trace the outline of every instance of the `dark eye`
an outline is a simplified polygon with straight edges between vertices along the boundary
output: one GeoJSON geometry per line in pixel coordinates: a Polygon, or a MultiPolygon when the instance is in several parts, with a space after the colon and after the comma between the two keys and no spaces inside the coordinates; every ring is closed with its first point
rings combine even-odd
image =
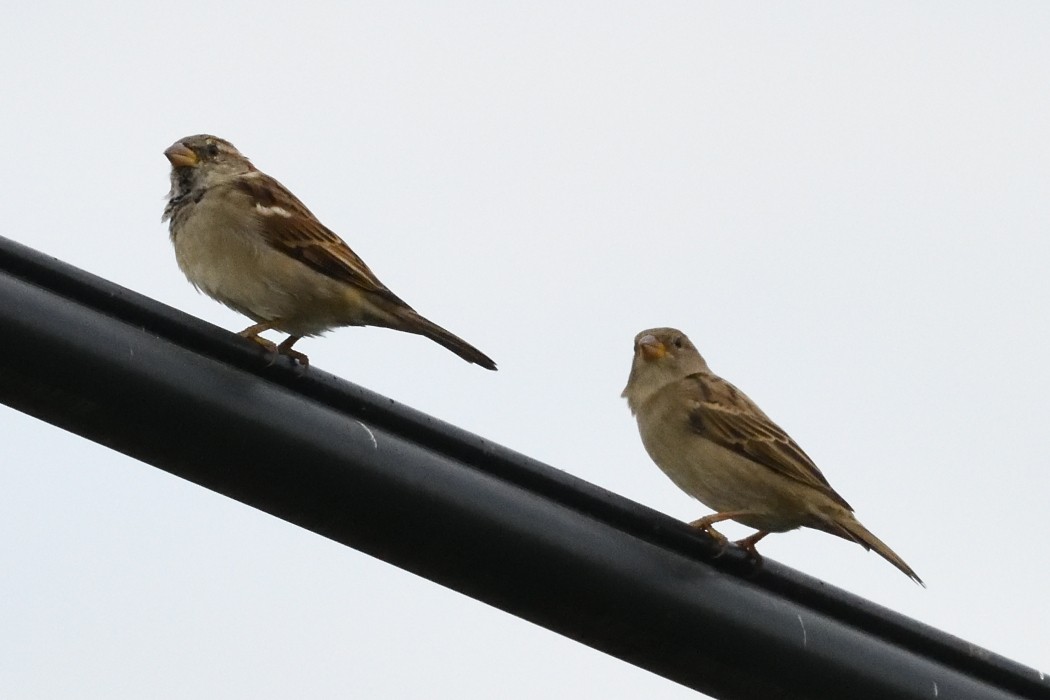
{"type": "Polygon", "coordinates": [[[684,346],[683,339],[680,337],[676,337],[673,341],[674,346],[679,349],[680,349],[684,346]]]}
{"type": "Polygon", "coordinates": [[[209,143],[206,147],[206,152],[209,157],[216,157],[219,153],[219,147],[214,143],[209,143]]]}

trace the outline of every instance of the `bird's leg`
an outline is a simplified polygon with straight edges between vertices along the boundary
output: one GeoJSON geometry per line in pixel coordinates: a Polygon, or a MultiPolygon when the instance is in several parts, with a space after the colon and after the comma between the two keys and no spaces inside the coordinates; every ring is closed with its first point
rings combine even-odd
{"type": "Polygon", "coordinates": [[[717,513],[699,519],[690,523],[691,526],[706,533],[718,542],[723,549],[728,543],[728,539],[723,535],[712,527],[714,523],[735,518],[746,513],[742,511],[733,511],[729,512],[717,513]]]}
{"type": "Polygon", "coordinates": [[[309,364],[308,356],[302,353],[292,349],[292,345],[303,337],[291,335],[279,344],[273,342],[259,336],[260,333],[274,328],[281,320],[274,319],[269,321],[258,323],[240,332],[240,336],[252,340],[275,354],[275,360],[277,354],[288,356],[294,361],[298,362],[305,367],[309,364]]]}
{"type": "Polygon", "coordinates": [[[259,333],[269,330],[274,326],[275,321],[269,321],[256,324],[238,333],[238,335],[251,340],[262,346],[272,352],[277,352],[278,348],[275,343],[259,336],[259,333]]]}
{"type": "Polygon", "coordinates": [[[762,556],[757,551],[755,545],[771,532],[760,530],[755,533],[734,543],[745,551],[749,558],[757,564],[761,564],[762,560],[762,556]]]}
{"type": "Polygon", "coordinates": [[[278,353],[289,357],[298,362],[304,367],[309,366],[309,360],[307,355],[292,349],[292,345],[299,340],[302,336],[290,335],[276,347],[278,353]]]}
{"type": "Polygon", "coordinates": [[[308,358],[303,354],[290,349],[291,345],[302,336],[291,336],[279,345],[259,336],[260,333],[273,328],[279,323],[278,318],[270,321],[258,323],[240,332],[241,336],[251,340],[260,345],[272,354],[267,366],[271,366],[275,363],[278,356],[282,354],[290,357],[295,361],[299,361],[304,367],[308,365],[308,358]]]}

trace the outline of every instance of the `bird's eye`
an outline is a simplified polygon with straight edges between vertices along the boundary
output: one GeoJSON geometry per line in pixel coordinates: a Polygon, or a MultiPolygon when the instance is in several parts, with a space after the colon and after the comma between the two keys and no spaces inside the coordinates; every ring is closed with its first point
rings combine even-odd
{"type": "Polygon", "coordinates": [[[216,143],[209,143],[206,147],[206,152],[209,157],[214,157],[218,155],[220,150],[216,143]]]}

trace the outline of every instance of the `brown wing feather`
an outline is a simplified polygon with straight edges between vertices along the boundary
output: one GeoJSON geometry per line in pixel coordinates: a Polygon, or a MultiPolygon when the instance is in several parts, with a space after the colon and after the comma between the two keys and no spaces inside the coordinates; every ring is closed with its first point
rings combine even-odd
{"type": "Polygon", "coordinates": [[[363,261],[340,237],[320,223],[301,201],[274,179],[256,170],[258,174],[236,180],[234,186],[247,195],[260,207],[279,207],[292,215],[266,214],[260,231],[266,242],[275,249],[334,279],[353,285],[402,306],[409,306],[382,284],[363,261]]]}
{"type": "Polygon", "coordinates": [[[830,485],[817,466],[790,436],[771,420],[745,395],[728,382],[712,374],[698,373],[688,377],[699,389],[700,399],[690,412],[690,424],[698,433],[718,444],[769,468],[784,476],[820,490],[848,509],[853,509],[830,485]]]}

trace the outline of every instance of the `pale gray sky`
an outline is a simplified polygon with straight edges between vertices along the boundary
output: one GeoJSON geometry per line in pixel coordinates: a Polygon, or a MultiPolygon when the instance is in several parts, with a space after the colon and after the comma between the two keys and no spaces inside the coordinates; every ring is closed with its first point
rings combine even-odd
{"type": "MultiPolygon", "coordinates": [[[[162,5],[118,1],[89,7],[55,2],[9,3],[0,57],[3,234],[235,332],[249,322],[194,292],[178,271],[160,217],[169,169],[161,151],[178,137],[204,131],[225,137],[296,193],[403,299],[497,359],[499,374],[484,372],[423,339],[377,329],[346,329],[298,344],[315,365],[686,521],[708,512],[675,488],[647,459],[622,399],[634,333],[653,325],[675,325],[689,333],[715,370],[741,387],[800,442],[867,525],[905,558],[930,585],[925,591],[873,554],[824,534],[799,531],[766,539],[765,555],[1031,666],[1050,668],[1047,454],[1050,261],[1050,6],[1045,3],[526,3],[364,3],[190,2],[162,5]]],[[[689,690],[1,406],[0,696],[25,698],[542,697],[687,698],[689,690]]]]}

